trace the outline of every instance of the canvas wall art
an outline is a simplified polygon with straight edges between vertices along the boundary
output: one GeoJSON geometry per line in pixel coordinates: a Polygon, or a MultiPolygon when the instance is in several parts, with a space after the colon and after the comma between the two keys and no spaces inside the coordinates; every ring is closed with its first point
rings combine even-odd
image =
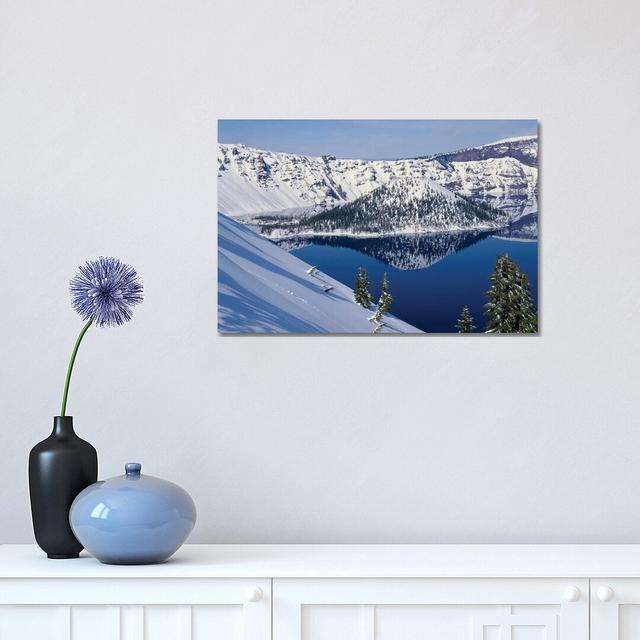
{"type": "Polygon", "coordinates": [[[538,330],[538,125],[536,120],[222,120],[218,121],[218,331],[225,334],[462,334],[536,334],[538,330]]]}

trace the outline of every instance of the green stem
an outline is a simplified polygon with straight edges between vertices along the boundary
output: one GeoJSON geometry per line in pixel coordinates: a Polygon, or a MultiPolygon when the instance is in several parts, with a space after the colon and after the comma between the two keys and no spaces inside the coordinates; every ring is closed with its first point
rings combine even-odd
{"type": "Polygon", "coordinates": [[[92,324],[92,320],[89,320],[82,329],[76,341],[72,352],[67,371],[64,389],[60,415],[65,417],[67,400],[72,371],[79,346],[86,332],[92,324]]]}

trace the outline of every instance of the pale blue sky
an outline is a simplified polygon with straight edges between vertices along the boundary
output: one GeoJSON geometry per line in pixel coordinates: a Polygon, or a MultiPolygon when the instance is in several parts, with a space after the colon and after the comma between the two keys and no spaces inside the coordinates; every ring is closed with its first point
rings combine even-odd
{"type": "Polygon", "coordinates": [[[315,156],[330,154],[343,158],[385,159],[418,156],[450,151],[486,143],[508,137],[537,134],[537,120],[218,120],[218,141],[225,143],[240,143],[259,148],[315,156]]]}

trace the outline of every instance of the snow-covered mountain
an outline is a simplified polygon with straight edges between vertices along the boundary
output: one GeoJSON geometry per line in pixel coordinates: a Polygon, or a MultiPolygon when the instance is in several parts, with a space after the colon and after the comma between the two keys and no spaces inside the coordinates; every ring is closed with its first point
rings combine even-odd
{"type": "Polygon", "coordinates": [[[393,235],[477,229],[493,229],[502,227],[508,223],[509,217],[505,212],[457,195],[428,178],[407,177],[398,179],[381,186],[370,193],[338,207],[300,220],[299,224],[302,234],[309,230],[315,234],[372,235],[393,235]]]}
{"type": "Polygon", "coordinates": [[[538,149],[538,141],[536,136],[518,136],[504,139],[479,146],[467,148],[451,153],[443,153],[426,157],[430,159],[436,158],[444,162],[459,162],[480,161],[508,157],[513,158],[530,167],[537,167],[538,149]]]}
{"type": "Polygon", "coordinates": [[[395,179],[365,195],[331,209],[310,215],[280,216],[272,214],[259,214],[251,218],[251,222],[258,227],[261,234],[276,239],[288,236],[320,235],[383,236],[468,230],[500,229],[509,223],[509,216],[503,211],[455,194],[429,178],[408,177],[395,179]]]}
{"type": "Polygon", "coordinates": [[[423,179],[428,178],[456,194],[491,206],[504,212],[510,221],[537,210],[537,136],[508,139],[455,152],[424,157],[393,160],[356,160],[338,159],[333,156],[314,157],[256,149],[238,144],[220,144],[218,154],[218,210],[234,217],[254,218],[256,214],[300,217],[320,213],[352,201],[396,180],[404,178],[423,179]]]}
{"type": "Polygon", "coordinates": [[[320,272],[310,273],[310,266],[245,226],[219,213],[218,220],[218,330],[223,333],[421,333],[418,329],[388,314],[384,315],[383,324],[377,324],[369,320],[373,313],[355,304],[352,289],[320,272]]]}

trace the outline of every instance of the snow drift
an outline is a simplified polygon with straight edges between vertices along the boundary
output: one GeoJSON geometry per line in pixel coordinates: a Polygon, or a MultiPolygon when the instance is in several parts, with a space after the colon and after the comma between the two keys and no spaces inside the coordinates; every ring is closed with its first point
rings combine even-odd
{"type": "Polygon", "coordinates": [[[222,214],[218,214],[218,330],[222,333],[393,333],[421,333],[418,329],[388,314],[384,316],[384,324],[380,326],[369,321],[373,311],[363,309],[354,302],[352,289],[320,272],[310,273],[310,266],[245,226],[222,214]]]}

